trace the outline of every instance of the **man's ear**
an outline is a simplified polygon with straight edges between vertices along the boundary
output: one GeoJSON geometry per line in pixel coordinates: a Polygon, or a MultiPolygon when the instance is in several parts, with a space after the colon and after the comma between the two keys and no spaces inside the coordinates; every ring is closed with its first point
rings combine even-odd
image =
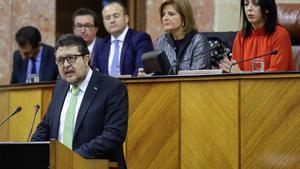
{"type": "Polygon", "coordinates": [[[125,17],[125,22],[128,26],[129,24],[129,17],[126,13],[124,17],[125,17]]]}
{"type": "Polygon", "coordinates": [[[90,64],[91,60],[90,62],[90,55],[85,55],[83,58],[86,63],[88,63],[89,67],[91,63],[90,64]]]}

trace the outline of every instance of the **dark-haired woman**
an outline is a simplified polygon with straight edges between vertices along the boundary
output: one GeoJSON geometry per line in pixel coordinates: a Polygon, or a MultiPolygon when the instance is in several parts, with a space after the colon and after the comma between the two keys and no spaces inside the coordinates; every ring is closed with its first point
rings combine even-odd
{"type": "Polygon", "coordinates": [[[292,56],[291,45],[289,34],[282,26],[278,25],[277,14],[277,10],[275,0],[241,0],[241,12],[243,20],[243,27],[241,31],[237,35],[234,41],[233,48],[233,61],[226,58],[221,62],[220,66],[224,71],[231,72],[252,71],[252,61],[247,61],[234,66],[229,70],[232,63],[258,56],[268,53],[274,50],[278,50],[278,53],[272,56],[267,56],[263,57],[264,66],[264,70],[268,72],[283,71],[290,71],[295,70],[295,66],[294,61],[292,56]]]}

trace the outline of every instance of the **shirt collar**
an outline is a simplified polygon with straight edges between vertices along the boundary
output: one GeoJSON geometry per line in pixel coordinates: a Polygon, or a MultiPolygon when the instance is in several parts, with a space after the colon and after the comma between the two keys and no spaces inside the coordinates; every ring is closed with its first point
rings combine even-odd
{"type": "MultiPolygon", "coordinates": [[[[85,93],[86,90],[89,82],[91,78],[92,74],[92,72],[91,68],[89,68],[87,76],[85,78],[78,86],[80,89],[80,91],[83,91],[85,93]]],[[[70,90],[69,91],[71,91],[71,89],[72,89],[74,85],[70,85],[70,90]]]]}
{"type": "Polygon", "coordinates": [[[96,39],[95,37],[94,39],[90,45],[88,45],[88,49],[91,55],[96,39]]]}
{"type": "Polygon", "coordinates": [[[122,33],[120,34],[122,35],[120,35],[116,38],[111,35],[111,43],[115,40],[120,40],[118,41],[124,42],[125,38],[126,35],[129,29],[129,28],[127,25],[126,27],[122,33]]]}
{"type": "Polygon", "coordinates": [[[42,44],[39,49],[39,51],[34,59],[36,62],[40,62],[41,60],[43,48],[42,44]]]}

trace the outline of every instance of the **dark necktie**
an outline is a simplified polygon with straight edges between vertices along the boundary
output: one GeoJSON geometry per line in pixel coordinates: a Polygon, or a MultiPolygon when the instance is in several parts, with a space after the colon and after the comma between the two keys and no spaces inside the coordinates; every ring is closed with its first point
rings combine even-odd
{"type": "Polygon", "coordinates": [[[32,74],[36,74],[37,73],[36,70],[36,61],[33,57],[32,59],[30,59],[32,63],[31,75],[32,74]]]}

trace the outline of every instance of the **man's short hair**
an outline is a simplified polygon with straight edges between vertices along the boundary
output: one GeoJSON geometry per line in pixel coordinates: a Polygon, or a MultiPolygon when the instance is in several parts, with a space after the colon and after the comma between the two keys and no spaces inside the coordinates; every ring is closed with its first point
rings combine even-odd
{"type": "Polygon", "coordinates": [[[79,51],[82,55],[89,55],[90,53],[87,46],[86,42],[84,41],[82,37],[74,35],[75,34],[64,34],[57,40],[56,47],[55,46],[56,50],[60,47],[71,46],[77,46],[79,51]]]}
{"type": "Polygon", "coordinates": [[[94,20],[94,25],[95,27],[99,27],[100,22],[99,20],[99,16],[92,10],[88,8],[80,8],[78,9],[74,12],[72,16],[72,20],[73,26],[75,25],[74,20],[75,22],[75,17],[79,16],[88,15],[92,16],[94,20]]]}
{"type": "Polygon", "coordinates": [[[20,28],[17,32],[15,36],[16,42],[17,42],[19,46],[24,47],[27,43],[31,45],[32,47],[32,48],[36,49],[39,45],[41,41],[41,35],[38,29],[32,26],[27,26],[20,28]]]}
{"type": "Polygon", "coordinates": [[[124,14],[124,15],[128,15],[128,11],[124,3],[120,0],[111,0],[103,6],[101,10],[102,12],[103,10],[106,6],[113,4],[114,3],[120,4],[119,5],[123,8],[124,14]]]}

